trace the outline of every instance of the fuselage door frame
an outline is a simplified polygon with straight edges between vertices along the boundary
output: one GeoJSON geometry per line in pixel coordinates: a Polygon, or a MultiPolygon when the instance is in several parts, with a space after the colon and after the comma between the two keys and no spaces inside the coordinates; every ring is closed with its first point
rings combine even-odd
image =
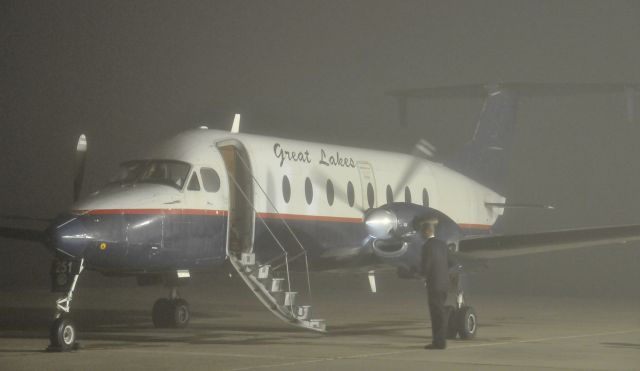
{"type": "Polygon", "coordinates": [[[254,207],[253,174],[249,157],[245,147],[240,141],[233,139],[227,139],[215,143],[224,162],[228,182],[228,205],[226,251],[227,255],[234,253],[238,258],[242,252],[252,252],[255,234],[255,219],[256,215],[254,207]]]}

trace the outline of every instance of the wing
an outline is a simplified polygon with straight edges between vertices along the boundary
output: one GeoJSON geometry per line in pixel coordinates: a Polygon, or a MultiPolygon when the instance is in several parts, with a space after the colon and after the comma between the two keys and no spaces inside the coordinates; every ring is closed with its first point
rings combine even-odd
{"type": "Polygon", "coordinates": [[[619,244],[640,240],[640,225],[629,225],[627,226],[620,226],[564,230],[539,233],[516,235],[503,235],[475,238],[459,241],[459,255],[471,258],[490,259],[562,250],[584,247],[619,244]]]}
{"type": "Polygon", "coordinates": [[[45,232],[40,230],[22,228],[4,227],[0,227],[0,238],[5,238],[23,240],[38,242],[45,242],[45,232]]]}
{"type": "MultiPolygon", "coordinates": [[[[39,242],[44,243],[46,237],[44,229],[21,228],[4,226],[0,226],[0,238],[5,238],[39,242]]],[[[49,223],[52,219],[48,219],[36,217],[7,214],[0,214],[0,219],[15,221],[43,223],[49,223]]]]}

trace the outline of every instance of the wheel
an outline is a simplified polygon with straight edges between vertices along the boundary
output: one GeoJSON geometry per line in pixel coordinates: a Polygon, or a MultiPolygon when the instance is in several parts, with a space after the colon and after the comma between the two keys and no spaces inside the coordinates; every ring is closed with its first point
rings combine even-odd
{"type": "Polygon", "coordinates": [[[171,323],[172,305],[171,301],[166,298],[161,298],[156,301],[153,306],[152,311],[152,320],[154,327],[159,328],[170,327],[171,323]]]}
{"type": "Polygon", "coordinates": [[[188,303],[182,299],[176,299],[172,300],[164,298],[160,298],[155,302],[152,311],[152,319],[153,323],[156,328],[163,328],[174,327],[181,328],[186,327],[190,319],[190,313],[188,303]]]}
{"type": "Polygon", "coordinates": [[[448,319],[447,326],[447,339],[456,339],[458,331],[457,324],[457,311],[455,307],[450,305],[445,306],[445,311],[448,319]]]}
{"type": "Polygon", "coordinates": [[[77,348],[76,337],[77,333],[75,327],[71,321],[63,317],[60,317],[53,321],[50,330],[50,343],[49,350],[60,351],[69,351],[77,348]]]}
{"type": "Polygon", "coordinates": [[[182,328],[186,327],[190,319],[190,313],[188,304],[185,300],[181,299],[177,299],[172,301],[172,311],[171,326],[173,327],[182,328]]]}
{"type": "Polygon", "coordinates": [[[458,310],[457,315],[457,321],[458,333],[461,339],[472,339],[476,336],[477,330],[477,316],[473,308],[469,306],[464,306],[458,310]]]}

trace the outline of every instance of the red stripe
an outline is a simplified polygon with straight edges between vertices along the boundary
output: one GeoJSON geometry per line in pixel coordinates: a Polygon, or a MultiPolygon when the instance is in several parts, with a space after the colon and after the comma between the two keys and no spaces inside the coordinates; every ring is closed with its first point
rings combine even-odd
{"type": "Polygon", "coordinates": [[[225,210],[216,210],[194,209],[99,209],[95,210],[74,210],[73,212],[78,214],[101,215],[156,215],[160,214],[169,215],[219,215],[226,216],[228,212],[225,210]]]}
{"type": "Polygon", "coordinates": [[[276,219],[299,220],[326,221],[335,222],[360,223],[364,222],[362,218],[337,217],[333,216],[320,216],[312,215],[290,214],[268,213],[258,213],[257,215],[262,218],[267,219],[276,219]]]}
{"type": "MultiPolygon", "coordinates": [[[[160,214],[169,215],[219,215],[224,216],[228,215],[228,211],[224,210],[188,209],[99,209],[95,210],[74,210],[73,213],[95,215],[117,215],[121,214],[128,215],[156,215],[160,214]]],[[[319,221],[354,223],[363,223],[363,218],[342,217],[294,214],[264,213],[258,213],[257,216],[266,219],[279,219],[296,220],[319,221]]],[[[465,229],[482,230],[486,231],[491,229],[491,225],[477,224],[458,224],[461,228],[465,229]]]]}

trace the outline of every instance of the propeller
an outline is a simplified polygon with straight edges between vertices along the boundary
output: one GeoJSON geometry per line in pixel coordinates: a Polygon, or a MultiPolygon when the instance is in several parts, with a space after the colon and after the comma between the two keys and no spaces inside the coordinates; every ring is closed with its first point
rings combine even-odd
{"type": "MultiPolygon", "coordinates": [[[[48,232],[43,230],[28,228],[0,227],[0,237],[37,242],[48,245],[48,232]]],[[[76,149],[75,169],[75,173],[73,190],[74,202],[78,199],[80,194],[84,175],[85,162],[87,146],[86,136],[83,134],[79,137],[76,149]]],[[[53,219],[26,216],[10,214],[0,214],[0,219],[21,221],[38,222],[44,222],[51,223],[53,219]]]]}
{"type": "Polygon", "coordinates": [[[78,140],[77,147],[76,146],[75,173],[73,191],[73,196],[74,201],[77,201],[79,197],[81,192],[84,175],[85,165],[86,160],[87,142],[85,134],[81,134],[78,140]]]}
{"type": "Polygon", "coordinates": [[[405,170],[393,192],[394,197],[399,194],[402,189],[407,185],[419,170],[420,165],[423,161],[424,158],[433,159],[437,151],[436,147],[424,139],[420,139],[415,145],[411,153],[412,157],[411,161],[405,170]]]}
{"type": "MultiPolygon", "coordinates": [[[[349,203],[348,196],[346,190],[346,184],[337,184],[333,181],[333,186],[334,198],[339,200],[343,202],[348,205],[349,203]]],[[[326,186],[326,182],[332,178],[322,170],[316,170],[315,172],[316,176],[312,177],[312,180],[315,186],[316,186],[320,189],[324,189],[326,186]]],[[[359,204],[355,198],[353,208],[360,212],[364,215],[367,210],[359,204]]],[[[352,186],[356,187],[357,183],[352,186]]]]}

